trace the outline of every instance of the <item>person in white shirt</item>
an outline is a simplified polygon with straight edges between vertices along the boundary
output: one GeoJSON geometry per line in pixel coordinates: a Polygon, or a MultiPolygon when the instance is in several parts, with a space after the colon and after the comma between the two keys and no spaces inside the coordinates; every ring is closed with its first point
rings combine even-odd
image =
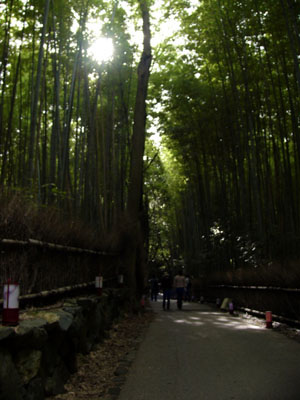
{"type": "Polygon", "coordinates": [[[177,308],[181,310],[182,308],[182,303],[184,292],[186,285],[186,281],[184,276],[182,270],[179,270],[178,274],[175,276],[174,281],[174,287],[176,291],[177,299],[177,308]]]}

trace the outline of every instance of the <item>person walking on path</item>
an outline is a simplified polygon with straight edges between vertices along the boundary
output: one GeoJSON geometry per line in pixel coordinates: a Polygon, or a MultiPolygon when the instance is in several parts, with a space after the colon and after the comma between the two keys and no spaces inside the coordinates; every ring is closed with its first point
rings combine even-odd
{"type": "Polygon", "coordinates": [[[178,274],[175,276],[174,281],[174,286],[176,290],[177,302],[177,308],[181,310],[182,308],[182,302],[184,294],[185,287],[186,285],[186,281],[184,276],[182,270],[179,270],[178,274]]]}
{"type": "Polygon", "coordinates": [[[170,301],[172,286],[172,280],[168,273],[166,272],[162,278],[161,281],[161,288],[163,292],[163,308],[165,311],[166,307],[169,311],[170,307],[170,301]]]}
{"type": "Polygon", "coordinates": [[[159,293],[159,288],[158,279],[155,277],[153,277],[150,282],[151,286],[151,301],[157,301],[158,291],[159,293]]]}

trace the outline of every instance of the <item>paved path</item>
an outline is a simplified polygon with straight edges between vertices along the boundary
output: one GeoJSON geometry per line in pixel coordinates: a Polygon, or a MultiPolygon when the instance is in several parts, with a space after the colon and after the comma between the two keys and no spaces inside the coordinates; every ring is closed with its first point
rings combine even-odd
{"type": "Polygon", "coordinates": [[[300,344],[278,333],[260,326],[253,325],[247,320],[220,312],[207,306],[194,303],[184,303],[183,311],[176,311],[174,301],[170,311],[161,311],[162,303],[151,303],[156,313],[156,318],[152,323],[139,350],[118,400],[227,400],[231,399],[248,400],[300,400],[300,344]]]}

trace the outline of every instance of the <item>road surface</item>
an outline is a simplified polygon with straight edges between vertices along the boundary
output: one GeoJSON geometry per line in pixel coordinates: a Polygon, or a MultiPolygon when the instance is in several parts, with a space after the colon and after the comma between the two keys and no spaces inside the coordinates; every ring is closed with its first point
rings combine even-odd
{"type": "Polygon", "coordinates": [[[128,374],[127,380],[120,393],[119,400],[233,400],[300,400],[300,343],[285,336],[241,317],[232,316],[209,306],[196,303],[184,303],[183,310],[177,310],[173,300],[170,311],[163,311],[161,300],[151,304],[157,316],[151,324],[128,374]]]}

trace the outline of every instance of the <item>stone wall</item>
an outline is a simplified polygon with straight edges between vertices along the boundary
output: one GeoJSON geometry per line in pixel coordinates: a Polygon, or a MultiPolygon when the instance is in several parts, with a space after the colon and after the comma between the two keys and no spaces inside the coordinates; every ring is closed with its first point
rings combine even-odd
{"type": "Polygon", "coordinates": [[[93,345],[100,342],[105,336],[105,331],[109,329],[113,320],[119,316],[128,305],[126,289],[106,289],[101,297],[92,295],[65,300],[61,307],[48,309],[31,309],[21,314],[19,326],[13,327],[7,327],[0,325],[0,400],[41,400],[48,396],[64,392],[64,384],[72,373],[76,372],[76,353],[87,353],[92,349],[93,345]]]}

